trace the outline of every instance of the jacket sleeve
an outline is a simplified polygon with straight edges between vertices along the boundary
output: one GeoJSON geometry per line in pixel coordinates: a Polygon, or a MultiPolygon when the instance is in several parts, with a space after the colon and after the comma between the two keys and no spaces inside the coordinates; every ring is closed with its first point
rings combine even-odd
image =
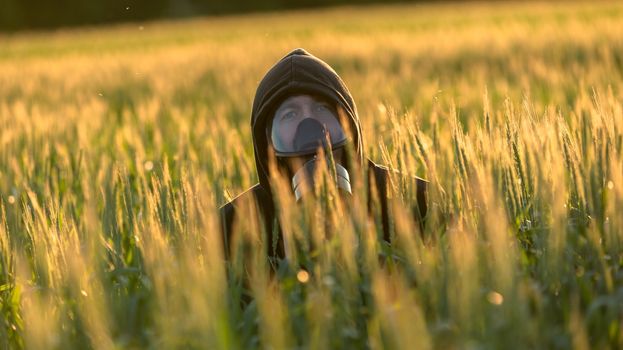
{"type": "MultiPolygon", "coordinates": [[[[419,225],[420,233],[424,232],[426,218],[428,209],[427,199],[428,181],[418,177],[405,175],[394,171],[397,181],[404,181],[403,185],[407,185],[413,191],[410,197],[411,208],[409,208],[414,221],[419,225]]],[[[389,224],[390,218],[387,195],[393,186],[389,185],[391,179],[390,170],[386,167],[377,165],[371,162],[374,173],[377,188],[381,204],[382,219],[384,235],[384,240],[390,242],[390,228],[389,224]]]]}
{"type": "Polygon", "coordinates": [[[231,254],[231,250],[230,243],[233,230],[233,226],[235,215],[235,209],[234,205],[230,202],[221,207],[219,211],[221,235],[224,255],[227,260],[229,260],[231,254]]]}
{"type": "Polygon", "coordinates": [[[427,196],[428,186],[428,181],[420,178],[416,178],[416,203],[414,208],[412,208],[412,211],[414,219],[419,225],[422,234],[424,231],[428,209],[428,200],[427,196]]]}

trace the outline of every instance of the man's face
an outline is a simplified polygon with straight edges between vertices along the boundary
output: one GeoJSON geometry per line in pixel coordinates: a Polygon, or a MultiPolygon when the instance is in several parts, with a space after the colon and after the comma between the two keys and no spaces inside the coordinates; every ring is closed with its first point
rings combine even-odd
{"type": "Polygon", "coordinates": [[[334,107],[328,103],[312,96],[308,95],[296,95],[287,98],[279,105],[274,115],[271,125],[271,141],[273,146],[277,152],[286,153],[312,151],[318,148],[327,134],[333,144],[343,141],[345,138],[344,132],[340,125],[334,107]]]}

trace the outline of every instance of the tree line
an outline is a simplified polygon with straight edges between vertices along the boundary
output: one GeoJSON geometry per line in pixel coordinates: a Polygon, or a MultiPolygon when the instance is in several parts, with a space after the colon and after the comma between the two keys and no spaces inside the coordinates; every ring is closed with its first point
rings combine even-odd
{"type": "Polygon", "coordinates": [[[198,15],[217,15],[234,13],[264,11],[337,5],[400,2],[395,0],[235,0],[86,0],[0,0],[0,31],[12,31],[28,29],[42,29],[132,21],[137,21],[155,19],[188,17],[198,15]]]}

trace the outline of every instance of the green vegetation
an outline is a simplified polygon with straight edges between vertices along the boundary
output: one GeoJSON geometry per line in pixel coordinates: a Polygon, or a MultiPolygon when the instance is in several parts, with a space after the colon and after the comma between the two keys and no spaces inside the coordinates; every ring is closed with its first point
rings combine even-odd
{"type": "Polygon", "coordinates": [[[0,308],[3,315],[0,343],[3,348],[326,348],[623,348],[623,59],[623,4],[574,2],[373,7],[232,17],[181,22],[141,23],[108,28],[0,37],[0,308]],[[283,194],[280,211],[292,258],[270,277],[260,237],[252,212],[239,230],[233,262],[223,263],[217,207],[256,182],[248,117],[256,84],[270,66],[290,49],[301,46],[327,61],[343,77],[358,103],[368,155],[375,161],[430,180],[430,213],[424,234],[418,235],[404,210],[412,200],[410,183],[396,182],[391,221],[396,236],[392,247],[379,242],[379,217],[365,215],[362,197],[347,208],[331,201],[298,212],[283,194]],[[321,226],[313,216],[327,205],[336,207],[321,226]],[[255,299],[243,306],[248,292],[255,299]]]}

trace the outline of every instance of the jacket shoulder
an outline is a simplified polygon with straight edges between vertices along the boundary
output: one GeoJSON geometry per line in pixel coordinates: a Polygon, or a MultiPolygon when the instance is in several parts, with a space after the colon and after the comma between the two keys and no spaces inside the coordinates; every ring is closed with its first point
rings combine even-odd
{"type": "Polygon", "coordinates": [[[421,230],[423,230],[428,208],[427,188],[428,188],[429,181],[416,176],[406,175],[395,170],[389,168],[385,166],[379,165],[369,160],[369,167],[374,173],[375,181],[379,190],[385,193],[390,193],[401,188],[401,186],[407,185],[413,189],[415,184],[415,193],[411,192],[411,196],[415,201],[415,205],[412,209],[415,220],[419,222],[421,230]]]}
{"type": "Polygon", "coordinates": [[[257,184],[242,193],[237,196],[227,203],[223,205],[219,208],[220,214],[222,219],[227,219],[226,221],[232,220],[237,208],[254,199],[257,205],[264,206],[269,197],[267,193],[260,184],[257,184]]]}
{"type": "Polygon", "coordinates": [[[406,181],[415,181],[418,191],[425,191],[429,183],[429,181],[420,177],[411,175],[406,175],[396,170],[388,168],[387,166],[380,165],[373,162],[374,161],[369,160],[369,167],[374,173],[376,182],[380,181],[384,182],[391,181],[391,177],[394,176],[401,180],[406,181]]]}
{"type": "Polygon", "coordinates": [[[250,204],[265,210],[265,209],[273,205],[269,195],[266,191],[260,184],[257,184],[240,194],[230,201],[219,208],[221,232],[225,251],[228,252],[229,248],[229,243],[235,224],[237,211],[250,204]]]}

